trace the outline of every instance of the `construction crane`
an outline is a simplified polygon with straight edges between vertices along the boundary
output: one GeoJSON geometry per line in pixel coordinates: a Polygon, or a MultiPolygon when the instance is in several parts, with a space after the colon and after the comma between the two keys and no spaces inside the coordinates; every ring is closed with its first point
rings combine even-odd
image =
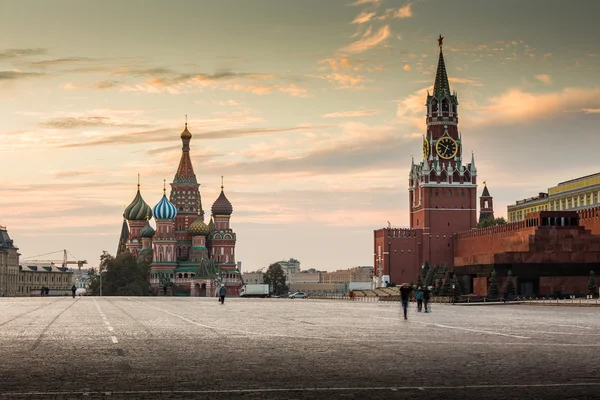
{"type": "Polygon", "coordinates": [[[26,257],[21,259],[28,264],[60,264],[64,269],[69,265],[77,265],[79,270],[81,270],[82,266],[88,262],[86,260],[68,261],[68,255],[71,255],[71,257],[76,258],[65,249],[64,250],[54,251],[56,252],[47,253],[30,257],[26,257]],[[60,253],[61,251],[63,254],[63,260],[52,260],[32,259],[35,258],[53,254],[60,253]]]}

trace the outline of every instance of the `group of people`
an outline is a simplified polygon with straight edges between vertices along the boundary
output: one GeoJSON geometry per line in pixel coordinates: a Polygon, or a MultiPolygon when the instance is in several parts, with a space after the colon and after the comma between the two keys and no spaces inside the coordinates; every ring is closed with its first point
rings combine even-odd
{"type": "MultiPolygon", "coordinates": [[[[424,305],[425,313],[429,313],[429,302],[431,294],[429,288],[425,287],[423,289],[419,286],[415,292],[415,298],[417,302],[417,311],[421,312],[424,305]]],[[[404,320],[408,319],[407,316],[408,305],[413,288],[406,283],[404,283],[400,288],[401,301],[404,314],[404,320]]]]}

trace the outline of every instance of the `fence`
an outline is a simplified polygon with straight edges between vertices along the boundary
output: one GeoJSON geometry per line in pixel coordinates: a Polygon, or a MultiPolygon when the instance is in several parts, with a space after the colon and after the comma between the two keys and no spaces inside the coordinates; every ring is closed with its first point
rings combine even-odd
{"type": "MultiPolygon", "coordinates": [[[[352,301],[359,302],[382,302],[386,301],[393,302],[398,302],[401,300],[400,296],[357,296],[351,297],[347,295],[323,295],[321,296],[309,296],[310,299],[338,300],[352,301]]],[[[452,298],[448,297],[432,296],[428,303],[447,304],[452,303],[452,298]]],[[[410,301],[414,301],[413,297],[410,301]]]]}

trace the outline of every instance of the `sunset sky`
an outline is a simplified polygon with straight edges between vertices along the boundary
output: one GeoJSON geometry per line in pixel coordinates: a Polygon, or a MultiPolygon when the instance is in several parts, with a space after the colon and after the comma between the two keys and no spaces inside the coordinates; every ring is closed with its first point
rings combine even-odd
{"type": "Polygon", "coordinates": [[[439,50],[436,39],[441,32],[451,88],[458,92],[460,124],[466,155],[474,150],[480,183],[485,180],[494,199],[496,216],[505,216],[507,204],[536,194],[561,181],[599,171],[600,46],[596,28],[600,1],[520,0],[397,1],[393,0],[107,0],[100,2],[73,0],[0,0],[0,162],[1,167],[0,226],[5,224],[24,258],[65,248],[96,267],[102,250],[115,254],[125,207],[135,197],[137,174],[141,174],[142,196],[151,207],[161,199],[163,180],[173,181],[181,151],[180,133],[187,113],[192,138],[192,158],[205,209],[209,209],[219,192],[220,176],[224,175],[226,193],[234,208],[231,224],[238,236],[237,257],[247,272],[284,258],[297,257],[305,268],[328,270],[373,264],[373,231],[390,223],[397,228],[408,225],[408,175],[412,156],[421,157],[426,91],[432,88],[439,50]]]}

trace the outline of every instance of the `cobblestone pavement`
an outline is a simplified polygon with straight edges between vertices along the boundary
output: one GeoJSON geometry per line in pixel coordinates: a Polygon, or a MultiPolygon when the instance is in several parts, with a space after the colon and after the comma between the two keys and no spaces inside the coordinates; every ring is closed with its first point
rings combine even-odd
{"type": "Polygon", "coordinates": [[[421,399],[508,398],[539,399],[600,398],[600,308],[541,307],[522,305],[467,307],[435,304],[431,314],[417,313],[412,304],[408,321],[402,320],[398,303],[365,303],[344,301],[287,299],[227,299],[224,306],[211,298],[103,297],[56,298],[0,298],[0,399],[161,399],[289,399],[381,399],[400,398],[421,399]]]}

